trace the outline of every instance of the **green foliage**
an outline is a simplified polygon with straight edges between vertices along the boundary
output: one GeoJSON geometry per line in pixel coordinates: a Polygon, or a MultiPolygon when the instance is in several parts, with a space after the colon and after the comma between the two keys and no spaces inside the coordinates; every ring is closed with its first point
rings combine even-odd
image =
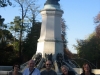
{"type": "Polygon", "coordinates": [[[31,28],[31,30],[28,34],[27,37],[24,42],[23,45],[24,49],[23,47],[23,52],[24,58],[25,56],[27,60],[31,59],[33,55],[34,54],[35,54],[37,47],[37,41],[40,35],[40,33],[41,23],[39,22],[34,22],[31,28]]]}
{"type": "Polygon", "coordinates": [[[10,22],[10,29],[9,27],[10,30],[15,32],[19,32],[21,28],[21,20],[20,16],[15,16],[14,21],[12,22],[10,22]]]}
{"type": "Polygon", "coordinates": [[[66,39],[66,29],[68,28],[66,24],[66,20],[65,22],[64,18],[61,18],[61,28],[62,38],[64,46],[65,48],[67,45],[68,41],[66,39]]]}
{"type": "Polygon", "coordinates": [[[0,49],[0,57],[1,61],[0,59],[0,65],[11,65],[15,62],[18,57],[18,55],[17,51],[14,50],[13,45],[7,44],[9,45],[4,46],[4,48],[2,49],[0,49]]]}
{"type": "Polygon", "coordinates": [[[12,42],[13,46],[14,46],[14,50],[19,51],[19,41],[17,40],[14,42],[12,42]]]}
{"type": "Polygon", "coordinates": [[[12,42],[13,36],[10,32],[11,31],[7,30],[7,25],[6,24],[2,24],[2,26],[0,26],[0,46],[1,50],[4,46],[6,46],[7,43],[10,43],[11,40],[12,42]]]}
{"type": "MultiPolygon", "coordinates": [[[[78,56],[81,58],[87,59],[88,60],[95,64],[98,62],[99,62],[100,54],[100,38],[98,38],[94,35],[96,34],[94,34],[90,35],[90,37],[88,39],[84,40],[77,40],[77,45],[74,45],[74,46],[76,49],[78,53],[78,56]]],[[[100,65],[98,66],[99,68],[100,66],[100,65]]]]}
{"type": "Polygon", "coordinates": [[[96,35],[99,39],[100,37],[100,11],[94,19],[94,23],[96,24],[95,33],[96,31],[96,35]]]}
{"type": "Polygon", "coordinates": [[[0,59],[0,65],[12,65],[14,62],[18,57],[18,51],[16,50],[14,50],[13,41],[14,38],[12,34],[8,29],[7,27],[9,27],[7,25],[9,24],[5,24],[1,23],[3,24],[0,26],[0,57],[1,61],[0,59]]]}
{"type": "Polygon", "coordinates": [[[9,1],[11,0],[0,0],[0,7],[5,7],[9,4],[11,7],[12,3],[9,1]]]}
{"type": "Polygon", "coordinates": [[[0,57],[1,61],[0,59],[0,65],[12,65],[16,58],[18,58],[17,54],[16,56],[17,53],[15,52],[18,52],[14,50],[12,42],[13,42],[13,36],[9,30],[3,29],[4,30],[0,29],[0,33],[3,33],[1,34],[0,35],[1,35],[0,40],[1,40],[0,43],[0,57]]]}
{"type": "MultiPolygon", "coordinates": [[[[25,55],[24,53],[26,52],[26,57],[28,56],[29,59],[29,57],[31,58],[34,53],[35,53],[37,45],[37,38],[39,38],[40,29],[41,28],[37,29],[36,34],[34,31],[34,35],[32,30],[32,32],[29,30],[31,30],[30,27],[30,23],[29,21],[25,21],[26,18],[30,20],[32,22],[33,22],[33,18],[32,20],[30,16],[31,14],[32,18],[35,13],[35,17],[38,12],[38,10],[36,10],[40,7],[36,6],[34,5],[36,5],[35,2],[37,1],[33,0],[13,0],[16,1],[18,3],[21,9],[21,19],[19,16],[15,16],[14,20],[8,25],[10,25],[10,29],[9,27],[10,31],[8,32],[3,30],[4,29],[6,28],[0,25],[0,41],[2,37],[4,39],[6,37],[7,40],[2,43],[0,43],[0,50],[4,51],[0,53],[0,59],[2,59],[2,62],[1,60],[0,64],[2,63],[7,64],[8,62],[8,65],[14,62],[17,58],[21,57],[21,53],[23,51],[21,50],[26,51],[22,54],[25,55]],[[25,35],[24,32],[27,33],[25,32],[29,33],[27,37],[31,38],[31,39],[26,39],[28,38],[25,39],[25,38],[26,33],[25,35]],[[33,38],[33,40],[31,37],[32,35],[33,38]],[[29,49],[26,47],[29,46],[29,49]],[[25,40],[25,42],[24,43],[24,38],[25,40]],[[14,37],[12,36],[13,34],[14,36],[14,37]],[[35,37],[33,37],[33,36],[37,36],[35,37]],[[9,47],[7,46],[10,45],[9,47]],[[10,49],[11,51],[8,50],[10,49]],[[4,56],[2,55],[5,54],[4,56]],[[5,56],[7,55],[8,57],[5,56]],[[9,32],[9,36],[8,35],[9,32]],[[5,34],[6,36],[4,36],[5,34]],[[29,50],[30,48],[30,52],[29,50]],[[30,45],[31,44],[33,45],[30,45]],[[28,51],[28,54],[27,53],[28,51]],[[3,60],[4,59],[6,60],[3,60]]],[[[41,27],[39,22],[34,24],[35,25],[37,25],[38,27],[38,24],[40,28],[41,27]]],[[[34,26],[33,30],[36,30],[34,28],[36,27],[34,26]]]]}

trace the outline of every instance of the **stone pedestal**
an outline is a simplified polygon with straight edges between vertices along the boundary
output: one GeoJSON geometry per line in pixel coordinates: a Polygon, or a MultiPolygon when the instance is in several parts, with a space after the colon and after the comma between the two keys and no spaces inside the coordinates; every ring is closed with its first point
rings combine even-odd
{"type": "Polygon", "coordinates": [[[62,53],[63,55],[63,44],[61,36],[61,19],[63,12],[59,7],[55,6],[45,5],[43,10],[41,11],[42,19],[41,32],[40,37],[38,41],[37,48],[37,52],[35,53],[42,53],[42,56],[45,57],[45,52],[47,54],[51,54],[52,52],[53,58],[54,61],[56,57],[57,52],[58,53],[62,53]]]}

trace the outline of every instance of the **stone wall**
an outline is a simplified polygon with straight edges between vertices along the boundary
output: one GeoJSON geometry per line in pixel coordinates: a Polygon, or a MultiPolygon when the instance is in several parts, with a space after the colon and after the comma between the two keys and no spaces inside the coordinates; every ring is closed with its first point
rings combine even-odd
{"type": "Polygon", "coordinates": [[[12,70],[12,66],[0,66],[0,71],[8,71],[12,70]]]}
{"type": "MultiPolygon", "coordinates": [[[[82,73],[82,69],[80,68],[73,68],[77,73],[77,75],[80,75],[82,73]]],[[[92,69],[92,72],[96,75],[100,75],[100,69],[92,69]]],[[[0,75],[6,75],[11,71],[0,71],[0,75]]],[[[61,75],[61,73],[57,73],[57,75],[61,75]]]]}

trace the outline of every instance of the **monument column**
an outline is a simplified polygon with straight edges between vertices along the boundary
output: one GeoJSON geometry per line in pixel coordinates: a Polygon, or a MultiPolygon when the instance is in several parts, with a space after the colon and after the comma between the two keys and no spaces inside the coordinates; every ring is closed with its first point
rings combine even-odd
{"type": "Polygon", "coordinates": [[[60,8],[60,6],[57,1],[58,0],[47,0],[47,1],[44,6],[43,10],[41,10],[42,20],[41,31],[40,38],[38,40],[37,48],[37,52],[35,53],[42,53],[42,56],[45,57],[45,53],[47,54],[51,54],[51,52],[53,56],[53,60],[55,60],[56,56],[58,53],[62,53],[63,55],[63,44],[61,36],[61,19],[63,12],[60,8]]]}

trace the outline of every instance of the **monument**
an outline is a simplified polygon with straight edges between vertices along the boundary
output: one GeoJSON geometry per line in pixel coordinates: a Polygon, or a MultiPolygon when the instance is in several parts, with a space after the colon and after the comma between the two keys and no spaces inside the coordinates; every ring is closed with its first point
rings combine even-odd
{"type": "Polygon", "coordinates": [[[59,53],[62,53],[63,55],[63,45],[61,35],[61,19],[63,12],[60,8],[58,2],[58,0],[47,0],[44,6],[43,10],[41,10],[42,19],[41,32],[39,40],[38,39],[37,52],[35,53],[42,53],[42,56],[45,57],[45,54],[52,54],[53,58],[54,61],[56,59],[56,55],[59,53]]]}
{"type": "MultiPolygon", "coordinates": [[[[66,66],[70,69],[68,70],[71,71],[75,73],[76,74],[81,71],[79,70],[81,69],[77,70],[77,68],[76,71],[72,68],[75,68],[77,67],[71,62],[72,61],[64,56],[63,47],[63,42],[61,36],[61,19],[63,12],[60,8],[60,6],[59,1],[61,0],[47,0],[45,4],[44,3],[44,7],[42,11],[41,9],[42,20],[41,31],[40,38],[38,40],[37,49],[36,53],[32,58],[34,61],[35,59],[36,64],[35,64],[38,69],[42,70],[42,69],[46,67],[44,65],[46,60],[51,60],[53,64],[52,68],[57,72],[57,74],[61,73],[60,70],[61,65],[68,65],[66,66]],[[77,71],[77,73],[76,72],[77,71]]],[[[27,62],[21,65],[22,72],[27,66],[27,63],[29,62],[27,62]]],[[[8,71],[0,71],[0,75],[7,75],[8,71]]],[[[5,68],[4,66],[3,68],[5,68]]],[[[11,66],[10,68],[12,68],[11,66]]]]}
{"type": "MultiPolygon", "coordinates": [[[[69,69],[73,70],[71,66],[69,65],[68,60],[67,58],[67,62],[65,58],[64,59],[63,43],[61,35],[61,19],[63,12],[60,8],[60,6],[59,1],[61,0],[47,0],[45,4],[44,3],[44,8],[42,9],[40,13],[41,13],[42,17],[42,23],[41,27],[40,38],[38,39],[37,48],[36,54],[31,58],[34,60],[35,60],[36,64],[35,64],[37,68],[41,70],[45,68],[45,61],[47,60],[51,60],[53,64],[52,68],[58,73],[60,73],[60,68],[62,64],[63,66],[63,64],[68,66],[69,68],[69,69]]],[[[27,61],[25,64],[21,65],[22,72],[27,66],[27,61]]],[[[70,60],[69,62],[71,63],[70,60]]],[[[2,72],[1,74],[3,75],[2,72]]],[[[6,73],[4,74],[6,75],[6,73]]]]}
{"type": "Polygon", "coordinates": [[[41,29],[40,38],[38,39],[37,48],[36,55],[31,58],[34,59],[36,62],[37,67],[41,70],[43,67],[44,69],[44,64],[46,60],[51,60],[53,64],[53,67],[52,67],[58,74],[60,71],[61,64],[62,66],[63,64],[66,65],[74,71],[70,65],[66,62],[66,59],[64,59],[63,43],[61,35],[61,19],[63,12],[60,8],[60,6],[59,1],[61,0],[47,0],[45,4],[44,3],[44,8],[42,9],[40,13],[41,13],[42,17],[42,22],[41,29]]]}
{"type": "MultiPolygon", "coordinates": [[[[67,65],[71,71],[76,72],[74,71],[72,66],[75,66],[69,59],[64,57],[63,40],[62,42],[61,31],[61,19],[63,12],[60,8],[60,6],[59,1],[61,0],[47,0],[45,4],[44,3],[44,8],[42,9],[40,13],[41,13],[42,17],[42,23],[41,27],[40,38],[38,39],[37,48],[36,54],[31,58],[34,60],[35,60],[36,64],[35,64],[38,69],[41,70],[45,68],[45,61],[47,60],[51,60],[53,64],[52,69],[56,71],[58,73],[62,72],[60,70],[61,65],[67,65]]],[[[27,61],[25,64],[21,65],[22,72],[27,66],[27,61]]]]}

